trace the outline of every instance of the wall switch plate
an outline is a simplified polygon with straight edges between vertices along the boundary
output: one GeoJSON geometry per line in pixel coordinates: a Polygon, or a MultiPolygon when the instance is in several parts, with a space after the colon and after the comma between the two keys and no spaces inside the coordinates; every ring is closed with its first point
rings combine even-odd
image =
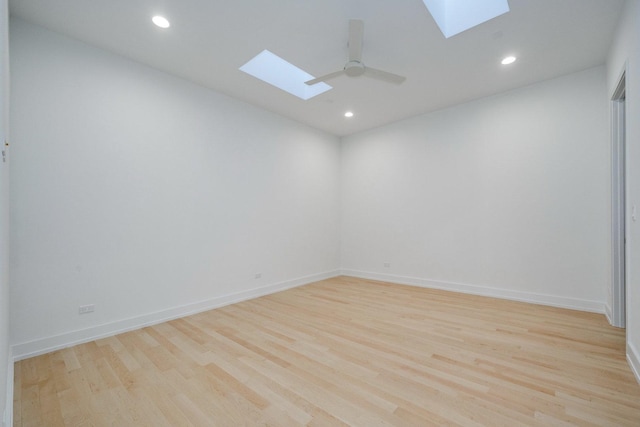
{"type": "Polygon", "coordinates": [[[85,314],[89,313],[94,312],[95,308],[95,304],[91,304],[89,305],[80,306],[78,312],[80,314],[85,314]]]}

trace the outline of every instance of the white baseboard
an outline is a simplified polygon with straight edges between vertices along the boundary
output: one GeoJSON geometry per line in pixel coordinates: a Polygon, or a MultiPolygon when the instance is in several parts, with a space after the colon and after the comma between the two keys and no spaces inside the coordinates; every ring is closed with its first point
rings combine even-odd
{"type": "Polygon", "coordinates": [[[98,339],[183,317],[205,311],[289,289],[329,278],[338,276],[340,272],[335,270],[294,279],[215,298],[169,309],[104,324],[84,329],[69,332],[28,342],[12,345],[14,360],[17,361],[98,339]]]}
{"type": "Polygon", "coordinates": [[[14,359],[11,347],[9,347],[8,354],[7,368],[6,391],[6,400],[4,413],[3,418],[4,427],[9,427],[13,426],[13,404],[14,382],[14,359]]]}
{"type": "Polygon", "coordinates": [[[524,302],[598,313],[604,314],[604,302],[586,300],[550,295],[508,290],[482,286],[409,277],[360,271],[355,270],[343,269],[341,271],[342,275],[368,279],[422,287],[470,294],[524,302]]]}
{"type": "Polygon", "coordinates": [[[612,310],[609,304],[607,303],[605,303],[604,308],[604,312],[608,322],[609,322],[610,325],[613,325],[613,320],[612,310]]]}
{"type": "Polygon", "coordinates": [[[637,350],[633,344],[627,341],[627,360],[631,368],[632,372],[633,372],[638,383],[640,384],[640,354],[637,350]]]}

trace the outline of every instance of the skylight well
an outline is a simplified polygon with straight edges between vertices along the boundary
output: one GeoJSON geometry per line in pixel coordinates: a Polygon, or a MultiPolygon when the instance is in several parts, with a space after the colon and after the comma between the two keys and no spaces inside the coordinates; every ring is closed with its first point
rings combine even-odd
{"type": "Polygon", "coordinates": [[[315,77],[267,50],[264,50],[259,54],[241,67],[240,70],[276,87],[300,98],[307,100],[333,88],[327,84],[322,82],[309,86],[303,82],[314,79],[315,77]]]}
{"type": "Polygon", "coordinates": [[[444,36],[448,38],[492,19],[509,11],[509,6],[507,0],[422,0],[438,25],[444,36]]]}

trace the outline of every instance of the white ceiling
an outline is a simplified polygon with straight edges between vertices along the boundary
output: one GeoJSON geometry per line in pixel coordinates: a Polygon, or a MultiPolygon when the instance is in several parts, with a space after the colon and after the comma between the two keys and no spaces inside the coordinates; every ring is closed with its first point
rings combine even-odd
{"type": "Polygon", "coordinates": [[[421,0],[83,0],[9,0],[12,15],[109,50],[339,136],[351,134],[402,119],[580,70],[604,63],[624,0],[509,0],[510,12],[446,40],[421,0]],[[407,80],[400,86],[363,77],[339,77],[329,82],[333,89],[308,101],[304,101],[241,72],[238,68],[261,51],[267,49],[315,76],[339,70],[347,60],[348,19],[364,19],[363,61],[366,65],[406,76],[407,80]],[[151,24],[150,17],[161,13],[171,21],[171,28],[163,31],[151,24]],[[506,68],[499,61],[508,54],[518,55],[518,62],[506,68]],[[342,114],[351,109],[356,115],[348,120],[342,114]]]}

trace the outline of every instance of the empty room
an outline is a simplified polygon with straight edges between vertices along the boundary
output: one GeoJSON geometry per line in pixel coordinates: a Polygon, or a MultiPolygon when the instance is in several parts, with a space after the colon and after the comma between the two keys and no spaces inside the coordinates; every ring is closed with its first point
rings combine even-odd
{"type": "Polygon", "coordinates": [[[640,426],[640,41],[640,0],[241,0],[55,0],[0,0],[0,145],[0,417],[5,426],[640,426]]]}

